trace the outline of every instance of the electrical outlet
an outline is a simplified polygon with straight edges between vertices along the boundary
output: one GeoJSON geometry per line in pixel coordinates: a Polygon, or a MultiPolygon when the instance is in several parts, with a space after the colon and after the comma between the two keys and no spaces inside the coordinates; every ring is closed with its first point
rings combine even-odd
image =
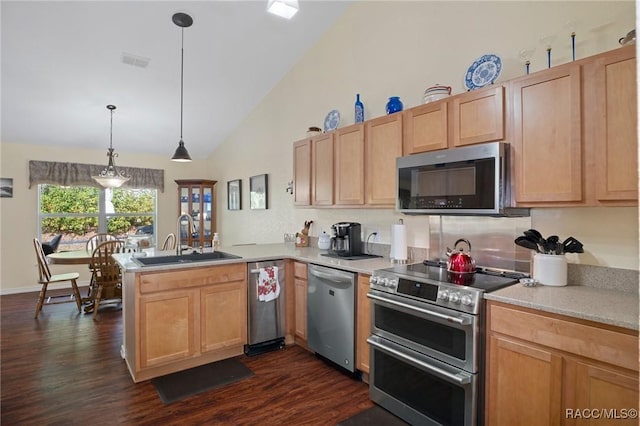
{"type": "Polygon", "coordinates": [[[372,236],[370,240],[370,242],[379,243],[381,240],[380,233],[378,229],[376,228],[372,228],[368,231],[367,236],[367,237],[370,235],[375,233],[376,234],[372,236]]]}

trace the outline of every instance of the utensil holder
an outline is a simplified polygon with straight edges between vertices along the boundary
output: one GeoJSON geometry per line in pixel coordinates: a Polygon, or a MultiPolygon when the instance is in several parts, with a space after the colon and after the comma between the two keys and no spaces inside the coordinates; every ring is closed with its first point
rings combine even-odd
{"type": "Polygon", "coordinates": [[[533,278],[541,284],[549,286],[567,286],[567,261],[565,255],[549,255],[540,253],[534,254],[533,265],[533,278]]]}

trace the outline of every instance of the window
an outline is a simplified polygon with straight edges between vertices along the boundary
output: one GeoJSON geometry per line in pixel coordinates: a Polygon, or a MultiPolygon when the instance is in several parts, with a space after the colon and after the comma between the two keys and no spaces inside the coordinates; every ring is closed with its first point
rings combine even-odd
{"type": "Polygon", "coordinates": [[[84,248],[88,239],[97,233],[109,233],[119,238],[125,238],[130,235],[144,235],[153,237],[155,233],[157,194],[157,189],[101,188],[82,186],[63,186],[47,184],[38,184],[39,237],[42,242],[46,242],[58,234],[64,235],[57,250],[75,250],[84,248]]]}

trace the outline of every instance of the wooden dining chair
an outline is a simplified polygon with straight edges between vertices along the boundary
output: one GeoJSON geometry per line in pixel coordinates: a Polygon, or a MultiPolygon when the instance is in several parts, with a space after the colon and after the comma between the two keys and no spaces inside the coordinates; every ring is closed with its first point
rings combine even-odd
{"type": "Polygon", "coordinates": [[[77,284],[77,280],[79,277],[79,273],[68,273],[52,275],[49,268],[41,243],[37,238],[33,239],[36,254],[39,272],[39,282],[41,286],[34,318],[37,318],[44,304],[52,304],[67,303],[75,301],[79,312],[81,311],[81,305],[82,301],[77,284]],[[56,296],[47,297],[47,289],[49,284],[54,283],[62,283],[68,281],[71,283],[72,291],[72,295],[56,296]],[[55,298],[62,300],[55,301],[51,300],[55,298]]]}
{"type": "Polygon", "coordinates": [[[97,320],[100,303],[107,300],[120,303],[122,299],[122,288],[121,271],[119,266],[111,255],[123,252],[125,244],[124,241],[116,239],[100,243],[93,252],[91,262],[91,266],[94,272],[94,287],[92,292],[94,320],[97,320]]]}
{"type": "Polygon", "coordinates": [[[166,237],[162,246],[162,251],[169,250],[175,250],[176,246],[176,238],[175,234],[171,233],[169,233],[166,237]]]}
{"type": "MultiPolygon", "coordinates": [[[[91,237],[90,237],[86,244],[85,248],[88,253],[92,253],[96,249],[98,245],[104,242],[109,241],[117,240],[116,236],[106,233],[99,233],[91,237]]],[[[94,276],[94,271],[91,264],[89,264],[89,269],[91,273],[89,288],[89,296],[93,289],[95,281],[94,276]]]]}

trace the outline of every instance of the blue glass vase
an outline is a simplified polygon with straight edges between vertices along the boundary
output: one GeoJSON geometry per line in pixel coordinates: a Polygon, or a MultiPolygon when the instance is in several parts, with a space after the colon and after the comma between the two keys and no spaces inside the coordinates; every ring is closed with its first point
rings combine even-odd
{"type": "Polygon", "coordinates": [[[400,99],[399,97],[390,97],[389,100],[386,105],[386,110],[387,114],[390,114],[404,110],[403,109],[403,104],[400,99]]]}

